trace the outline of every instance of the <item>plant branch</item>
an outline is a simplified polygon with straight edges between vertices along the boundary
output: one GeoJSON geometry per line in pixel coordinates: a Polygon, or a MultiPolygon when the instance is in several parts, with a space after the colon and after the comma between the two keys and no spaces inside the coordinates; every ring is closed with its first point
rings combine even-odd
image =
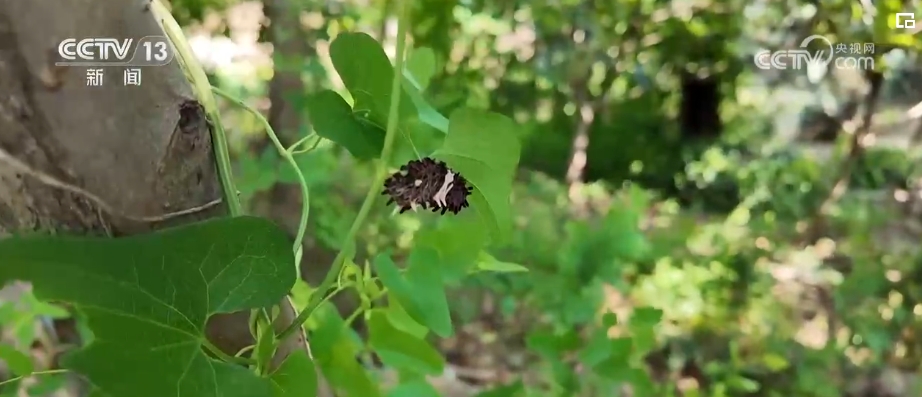
{"type": "Polygon", "coordinates": [[[362,205],[344,240],[340,249],[324,279],[313,294],[307,306],[297,317],[288,328],[279,334],[278,338],[283,339],[301,327],[311,314],[324,300],[326,292],[336,280],[346,259],[347,248],[352,246],[363,223],[379,194],[379,190],[387,176],[388,166],[397,133],[402,77],[408,14],[406,0],[396,1],[396,7],[398,14],[398,27],[395,65],[393,75],[386,133],[380,158],[377,167],[375,179],[369,188],[362,205]]]}
{"type": "Polygon", "coordinates": [[[286,150],[290,153],[294,155],[300,154],[304,154],[309,152],[316,148],[323,139],[323,138],[314,134],[309,134],[291,146],[286,150]],[[310,138],[316,138],[309,148],[303,149],[299,149],[302,145],[306,143],[310,138]]]}
{"type": "Polygon", "coordinates": [[[245,357],[237,356],[231,356],[225,353],[220,349],[214,345],[209,341],[203,337],[202,342],[205,348],[210,352],[223,361],[229,363],[233,363],[246,365],[250,365],[255,364],[255,360],[250,359],[245,357]]]}
{"type": "Polygon", "coordinates": [[[211,91],[211,86],[203,68],[196,58],[179,25],[161,1],[151,1],[151,9],[175,49],[177,58],[182,68],[191,82],[199,100],[205,111],[211,124],[210,128],[217,170],[222,188],[225,202],[230,216],[238,216],[243,214],[243,209],[233,179],[226,135],[215,99],[211,91]]]}
{"type": "Polygon", "coordinates": [[[29,374],[15,377],[2,381],[0,381],[0,387],[16,382],[31,376],[52,375],[57,374],[61,374],[71,372],[66,369],[54,369],[52,370],[36,371],[29,374]]]}

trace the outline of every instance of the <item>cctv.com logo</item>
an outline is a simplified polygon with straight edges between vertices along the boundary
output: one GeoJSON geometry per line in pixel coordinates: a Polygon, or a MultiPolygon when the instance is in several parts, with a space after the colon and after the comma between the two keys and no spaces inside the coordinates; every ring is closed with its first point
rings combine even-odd
{"type": "Polygon", "coordinates": [[[874,56],[857,56],[861,51],[850,51],[849,48],[867,48],[867,46],[840,44],[836,46],[826,37],[819,35],[812,35],[801,41],[799,49],[772,51],[767,50],[756,53],[754,57],[755,66],[764,70],[803,70],[810,66],[827,66],[831,64],[839,69],[852,70],[874,70],[874,56]],[[819,49],[815,51],[808,50],[808,45],[818,39],[820,43],[819,49]]]}

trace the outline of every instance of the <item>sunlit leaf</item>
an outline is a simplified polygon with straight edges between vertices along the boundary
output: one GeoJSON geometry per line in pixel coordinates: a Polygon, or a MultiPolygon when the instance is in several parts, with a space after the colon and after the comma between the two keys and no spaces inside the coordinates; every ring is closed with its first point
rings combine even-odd
{"type": "Polygon", "coordinates": [[[637,307],[631,316],[630,321],[631,326],[652,326],[658,324],[662,318],[663,314],[662,310],[651,307],[637,307]]]}
{"type": "Polygon", "coordinates": [[[416,380],[411,382],[401,384],[396,387],[387,393],[387,397],[441,397],[441,394],[431,385],[424,380],[416,380]]]}
{"type": "Polygon", "coordinates": [[[317,395],[318,387],[318,381],[316,371],[313,362],[304,350],[297,350],[287,357],[283,363],[269,376],[274,388],[274,397],[313,397],[317,395]]]}
{"type": "MultiPolygon", "coordinates": [[[[337,36],[330,45],[330,58],[336,70],[355,101],[353,108],[357,112],[370,111],[369,118],[382,126],[386,125],[391,99],[391,91],[394,74],[394,69],[384,50],[377,41],[366,33],[342,33],[337,36]]],[[[398,116],[402,119],[415,115],[416,111],[411,100],[405,93],[401,92],[402,97],[400,101],[398,116]]],[[[313,118],[315,113],[311,112],[313,118]]]]}
{"type": "Polygon", "coordinates": [[[390,366],[420,374],[433,375],[441,374],[444,369],[444,361],[441,354],[426,341],[396,328],[388,319],[387,314],[382,310],[376,309],[371,312],[368,322],[369,332],[369,343],[384,363],[390,366]]]}
{"type": "Polygon", "coordinates": [[[438,252],[440,260],[439,265],[443,277],[447,283],[457,281],[467,276],[476,265],[481,251],[486,246],[489,237],[487,228],[477,214],[464,212],[451,219],[447,219],[434,228],[428,228],[418,231],[414,238],[417,246],[426,246],[434,248],[438,252]]]}
{"type": "Polygon", "coordinates": [[[361,121],[357,119],[348,103],[336,92],[329,90],[324,90],[307,98],[306,102],[311,114],[311,120],[317,134],[344,147],[355,157],[359,159],[371,159],[379,156],[383,145],[385,134],[384,130],[375,126],[361,121]]]}
{"type": "Polygon", "coordinates": [[[315,357],[316,363],[321,369],[324,377],[333,389],[340,392],[336,396],[347,397],[381,397],[380,391],[361,364],[357,360],[358,351],[349,333],[349,329],[331,304],[324,304],[314,313],[319,326],[311,334],[311,347],[315,357]]]}
{"type": "Polygon", "coordinates": [[[612,380],[620,381],[629,380],[631,375],[630,355],[634,346],[632,338],[625,337],[609,339],[605,348],[607,352],[606,358],[592,367],[593,371],[612,380]]]}
{"type": "Polygon", "coordinates": [[[413,319],[399,303],[396,299],[389,301],[386,313],[391,323],[398,329],[419,338],[424,338],[428,333],[428,329],[413,319]]]}
{"type": "Polygon", "coordinates": [[[435,250],[427,247],[418,247],[412,251],[408,260],[409,264],[406,274],[406,279],[410,283],[417,305],[421,311],[423,318],[419,319],[421,324],[426,326],[436,334],[442,337],[452,336],[453,330],[443,277],[440,270],[439,255],[435,250]]]}
{"type": "Polygon", "coordinates": [[[402,275],[396,265],[387,255],[380,255],[374,260],[375,269],[383,285],[387,287],[393,299],[397,300],[413,320],[430,329],[436,334],[443,337],[449,337],[453,331],[443,280],[439,268],[439,257],[436,251],[427,247],[418,247],[410,255],[406,276],[402,275]]]}
{"type": "Polygon", "coordinates": [[[482,271],[496,272],[499,273],[528,272],[527,268],[519,264],[501,261],[486,253],[481,253],[480,258],[477,263],[477,268],[482,271]]]}
{"type": "Polygon", "coordinates": [[[444,161],[453,169],[465,177],[476,188],[470,198],[471,205],[491,226],[494,239],[499,242],[506,241],[510,237],[512,224],[510,199],[513,179],[520,156],[520,144],[517,136],[514,122],[505,116],[495,113],[470,109],[460,109],[450,116],[449,133],[442,148],[438,150],[434,156],[444,161]]]}
{"type": "Polygon", "coordinates": [[[475,397],[525,397],[525,391],[523,381],[517,381],[510,384],[499,386],[489,390],[478,393],[475,397]]]}
{"type": "Polygon", "coordinates": [[[436,71],[436,57],[434,51],[429,48],[423,47],[412,50],[409,54],[406,60],[406,68],[410,73],[417,89],[423,91],[427,88],[432,77],[436,71]]]}
{"type": "Polygon", "coordinates": [[[405,85],[404,89],[418,110],[418,117],[419,121],[443,133],[448,133],[449,120],[435,109],[423,96],[421,92],[408,81],[405,85]]]}
{"type": "Polygon", "coordinates": [[[27,355],[19,351],[12,346],[4,344],[0,344],[0,361],[5,362],[8,368],[17,376],[26,376],[30,374],[34,371],[34,366],[31,358],[27,355]]]}

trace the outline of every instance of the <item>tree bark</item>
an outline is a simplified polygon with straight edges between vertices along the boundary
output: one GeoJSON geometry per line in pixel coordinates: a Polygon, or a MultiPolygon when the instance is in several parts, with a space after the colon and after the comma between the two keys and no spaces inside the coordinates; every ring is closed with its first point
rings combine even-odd
{"type": "MultiPolygon", "coordinates": [[[[215,164],[209,124],[177,62],[161,67],[144,67],[140,86],[122,86],[122,68],[105,67],[103,87],[87,87],[84,67],[54,67],[58,43],[65,38],[108,37],[138,39],[147,35],[164,35],[145,1],[95,0],[0,0],[0,234],[34,231],[115,236],[136,234],[225,214],[215,164]]],[[[248,312],[214,316],[207,326],[208,338],[230,355],[253,342],[247,325],[248,312]]],[[[276,358],[277,364],[294,349],[307,347],[302,337],[295,337],[285,342],[276,358]]],[[[291,322],[294,312],[285,298],[279,328],[291,322]]]]}

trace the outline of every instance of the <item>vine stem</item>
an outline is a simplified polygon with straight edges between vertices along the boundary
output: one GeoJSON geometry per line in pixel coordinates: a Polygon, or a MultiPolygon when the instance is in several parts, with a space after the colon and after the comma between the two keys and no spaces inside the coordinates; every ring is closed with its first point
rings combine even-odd
{"type": "Polygon", "coordinates": [[[211,135],[218,174],[228,211],[231,216],[239,216],[244,214],[233,179],[226,135],[208,78],[203,68],[196,58],[178,23],[173,17],[161,0],[151,1],[151,9],[157,20],[167,35],[175,50],[180,65],[191,82],[199,100],[206,113],[211,124],[211,135]]]}
{"type": "MultiPolygon", "coordinates": [[[[151,0],[151,10],[157,22],[165,32],[174,48],[181,68],[193,87],[197,97],[205,111],[211,125],[210,129],[217,171],[228,213],[232,217],[244,215],[244,211],[234,182],[226,133],[220,115],[211,85],[202,66],[197,60],[180,26],[162,0],[151,0]]],[[[265,123],[266,130],[279,152],[289,160],[299,178],[304,196],[302,203],[302,214],[297,237],[294,243],[294,265],[300,279],[300,262],[302,254],[301,243],[305,233],[309,209],[309,192],[302,173],[293,160],[289,151],[282,147],[267,120],[258,112],[244,105],[246,109],[250,110],[265,123]]],[[[240,362],[237,358],[226,355],[205,339],[206,347],[227,362],[240,362]]],[[[303,332],[299,322],[295,322],[296,327],[286,335],[303,332]]],[[[286,297],[288,304],[293,307],[290,298],[286,297]]],[[[307,351],[311,356],[309,345],[306,345],[307,351]]]]}
{"type": "Polygon", "coordinates": [[[307,321],[313,312],[325,301],[326,293],[332,286],[343,267],[349,247],[353,245],[359,230],[372,207],[386,178],[388,169],[388,162],[391,156],[397,131],[401,93],[402,74],[406,41],[406,31],[408,23],[408,12],[405,0],[397,0],[398,26],[395,62],[390,97],[390,103],[387,121],[386,133],[374,180],[367,192],[361,207],[346,236],[324,279],[312,295],[307,306],[287,328],[279,334],[278,339],[284,339],[301,328],[302,324],[307,321]]]}
{"type": "Polygon", "coordinates": [[[1,387],[26,378],[32,376],[50,375],[67,373],[71,371],[65,369],[54,369],[52,370],[36,371],[29,374],[15,377],[2,381],[0,381],[0,387],[1,387]]]}
{"type": "MultiPolygon", "coordinates": [[[[216,87],[211,87],[211,90],[216,94],[237,105],[253,114],[263,126],[266,133],[283,159],[291,166],[296,174],[301,189],[302,197],[302,210],[298,228],[294,243],[293,250],[296,254],[300,251],[306,230],[307,224],[309,218],[310,202],[309,187],[303,174],[293,156],[292,151],[284,147],[277,136],[267,119],[257,110],[216,87]]],[[[297,264],[299,260],[296,264],[296,268],[301,269],[297,264]]],[[[300,279],[300,270],[298,274],[300,279]]]]}
{"type": "Polygon", "coordinates": [[[206,349],[217,357],[223,361],[229,363],[234,363],[247,365],[251,365],[256,363],[256,361],[245,357],[231,356],[225,353],[206,339],[202,337],[201,342],[206,349]]]}

